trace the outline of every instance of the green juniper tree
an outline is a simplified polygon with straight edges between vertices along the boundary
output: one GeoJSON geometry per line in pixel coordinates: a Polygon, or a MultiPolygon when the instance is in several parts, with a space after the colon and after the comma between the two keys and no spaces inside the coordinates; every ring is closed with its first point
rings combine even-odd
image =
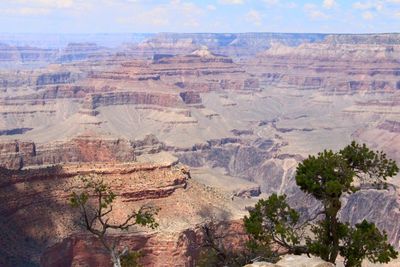
{"type": "Polygon", "coordinates": [[[81,216],[79,224],[92,234],[97,237],[111,257],[114,267],[137,266],[138,253],[131,252],[126,248],[120,251],[116,242],[107,237],[108,231],[112,229],[117,230],[127,230],[133,226],[145,226],[154,229],[159,226],[154,217],[159,210],[152,207],[142,207],[137,211],[132,212],[122,223],[111,223],[110,221],[113,209],[112,205],[116,197],[115,193],[111,189],[103,180],[95,175],[89,175],[80,177],[84,185],[83,189],[78,192],[73,192],[69,202],[71,206],[79,210],[81,216]]]}
{"type": "Polygon", "coordinates": [[[340,248],[340,254],[344,257],[345,261],[344,262],[345,266],[352,266],[361,267],[362,261],[365,258],[372,262],[384,263],[389,262],[392,258],[396,257],[397,253],[391,245],[387,243],[387,238],[386,234],[382,234],[373,223],[369,223],[364,219],[361,223],[357,224],[352,228],[347,225],[347,232],[342,240],[343,244],[340,248]]]}
{"type": "Polygon", "coordinates": [[[346,266],[359,266],[365,257],[374,262],[385,263],[397,257],[397,253],[392,246],[388,243],[386,234],[379,231],[374,224],[365,221],[352,227],[339,221],[338,214],[341,208],[341,198],[343,194],[352,194],[363,188],[371,188],[382,189],[386,188],[386,178],[395,176],[399,170],[395,162],[387,158],[383,152],[373,151],[363,145],[354,142],[337,153],[327,149],[316,156],[310,156],[297,166],[296,182],[302,191],[312,196],[322,204],[322,210],[304,223],[300,223],[299,214],[286,203],[286,197],[273,194],[268,200],[260,200],[249,216],[244,218],[245,227],[254,242],[263,246],[276,244],[285,249],[284,253],[291,253],[295,254],[308,253],[318,256],[331,263],[335,263],[339,254],[344,257],[346,266]],[[305,236],[306,229],[311,230],[312,235],[305,236]],[[315,223],[314,219],[323,218],[315,223]]]}

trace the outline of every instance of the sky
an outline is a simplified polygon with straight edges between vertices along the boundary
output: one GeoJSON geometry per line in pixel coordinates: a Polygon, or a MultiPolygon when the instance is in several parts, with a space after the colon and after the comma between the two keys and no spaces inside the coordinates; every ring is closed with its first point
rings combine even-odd
{"type": "Polygon", "coordinates": [[[146,33],[169,32],[276,32],[351,33],[400,32],[400,0],[304,0],[298,1],[288,0],[158,0],[0,0],[0,33],[146,33]]]}

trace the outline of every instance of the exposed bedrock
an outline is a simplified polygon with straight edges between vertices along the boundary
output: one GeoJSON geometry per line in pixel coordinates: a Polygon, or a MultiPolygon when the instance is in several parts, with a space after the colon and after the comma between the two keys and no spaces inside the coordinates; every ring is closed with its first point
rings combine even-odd
{"type": "Polygon", "coordinates": [[[330,35],[326,36],[325,41],[334,44],[350,44],[354,45],[361,44],[365,44],[388,45],[400,45],[400,34],[396,33],[390,33],[386,34],[338,34],[330,35]]]}
{"type": "Polygon", "coordinates": [[[0,142],[0,167],[17,170],[24,167],[67,163],[80,162],[130,162],[135,161],[137,156],[144,154],[155,154],[165,149],[165,145],[159,141],[154,135],[147,135],[141,140],[112,139],[87,135],[80,135],[68,141],[61,141],[38,145],[33,142],[16,140],[14,141],[6,141],[0,142]]]}
{"type": "Polygon", "coordinates": [[[37,77],[36,84],[37,86],[41,86],[55,84],[59,84],[70,83],[74,81],[75,80],[71,72],[58,72],[56,73],[48,73],[42,74],[37,77]]]}
{"type": "Polygon", "coordinates": [[[14,135],[23,134],[33,129],[34,128],[12,128],[14,129],[0,130],[0,136],[3,135],[14,135]]]}
{"type": "Polygon", "coordinates": [[[270,194],[274,192],[285,193],[293,197],[303,198],[301,192],[295,188],[293,179],[292,179],[297,161],[295,156],[287,155],[282,155],[282,158],[277,158],[276,153],[280,145],[269,139],[258,139],[254,141],[247,141],[233,138],[227,139],[215,140],[209,141],[207,145],[198,145],[193,147],[192,151],[177,153],[179,160],[185,164],[194,167],[201,167],[205,166],[212,168],[223,169],[225,174],[254,182],[260,186],[261,192],[270,194]]]}
{"type": "MultiPolygon", "coordinates": [[[[261,192],[269,194],[273,193],[286,194],[288,197],[288,202],[306,216],[311,216],[317,213],[321,208],[320,203],[310,196],[304,194],[297,186],[294,178],[297,165],[303,158],[298,155],[286,155],[277,153],[277,148],[280,146],[270,140],[258,140],[252,143],[247,143],[243,140],[232,143],[217,143],[207,146],[198,146],[190,152],[185,152],[178,154],[180,161],[190,166],[194,167],[207,166],[213,168],[221,168],[225,170],[226,174],[255,182],[261,187],[261,192]]],[[[397,192],[391,188],[391,191],[364,190],[343,199],[344,203],[341,213],[341,219],[352,224],[358,223],[364,219],[367,219],[377,224],[381,230],[385,230],[388,234],[392,243],[399,247],[400,236],[398,223],[400,214],[400,206],[397,200],[397,192]]]]}
{"type": "MultiPolygon", "coordinates": [[[[140,261],[143,266],[196,266],[200,252],[204,239],[199,227],[196,226],[175,235],[165,236],[155,234],[139,235],[126,234],[121,236],[114,235],[112,238],[118,239],[122,247],[127,247],[133,250],[140,250],[143,255],[140,261]]],[[[102,245],[94,238],[90,236],[81,234],[72,236],[49,248],[41,257],[41,263],[43,267],[62,267],[77,266],[81,264],[90,267],[112,267],[109,256],[102,251],[102,245]]],[[[232,221],[220,223],[216,225],[216,235],[224,237],[225,246],[231,249],[237,249],[238,245],[244,243],[245,237],[241,222],[232,221]]]]}
{"type": "Polygon", "coordinates": [[[180,97],[181,97],[185,104],[201,104],[202,102],[202,100],[199,93],[192,91],[185,91],[187,92],[182,92],[180,93],[180,97]]]}
{"type": "MultiPolygon", "coordinates": [[[[400,141],[400,134],[399,136],[400,128],[400,123],[397,119],[397,117],[393,117],[385,120],[374,127],[369,127],[360,129],[353,134],[353,137],[361,142],[365,142],[375,149],[383,150],[389,157],[395,160],[399,163],[400,161],[400,153],[399,149],[400,141]]],[[[398,99],[394,102],[388,101],[379,102],[375,102],[374,106],[378,108],[382,108],[384,110],[389,110],[389,112],[398,105],[399,100],[398,99]]]]}
{"type": "Polygon", "coordinates": [[[25,46],[26,47],[19,47],[11,46],[4,44],[0,44],[0,63],[16,63],[39,62],[47,62],[53,59],[56,53],[55,50],[38,48],[25,46]]]}
{"type": "Polygon", "coordinates": [[[289,47],[281,45],[275,45],[249,62],[249,71],[256,73],[262,78],[264,83],[287,87],[293,87],[305,89],[322,89],[329,93],[343,94],[363,92],[373,93],[376,92],[393,92],[398,90],[400,63],[398,59],[400,52],[400,46],[398,41],[392,44],[380,43],[357,43],[347,42],[341,43],[339,39],[331,38],[327,38],[324,42],[314,43],[306,43],[302,44],[297,47],[289,47]]]}
{"type": "Polygon", "coordinates": [[[116,161],[114,162],[135,161],[134,149],[132,143],[126,140],[120,139],[105,139],[82,136],[73,139],[67,142],[58,142],[36,146],[34,142],[24,142],[20,141],[4,142],[0,143],[0,155],[1,167],[12,169],[20,169],[24,167],[35,165],[43,165],[63,163],[74,162],[103,162],[116,161]]]}
{"type": "Polygon", "coordinates": [[[177,154],[181,162],[193,167],[198,167],[206,165],[212,168],[224,168],[228,175],[237,176],[242,176],[247,179],[252,180],[252,177],[247,176],[250,169],[255,168],[267,159],[271,158],[276,147],[276,144],[271,140],[264,140],[260,139],[255,141],[247,141],[236,138],[224,138],[226,139],[215,140],[211,140],[206,144],[194,146],[191,151],[180,153],[177,154]]]}
{"type": "Polygon", "coordinates": [[[56,61],[59,62],[63,62],[61,63],[67,62],[85,60],[91,57],[98,56],[102,52],[106,54],[107,51],[101,51],[102,49],[95,43],[69,43],[57,56],[56,61]]]}
{"type": "MultiPolygon", "coordinates": [[[[2,169],[0,173],[0,200],[3,204],[0,208],[0,225],[2,230],[0,241],[0,266],[39,266],[40,255],[49,247],[60,242],[73,233],[82,231],[75,227],[74,221],[79,216],[68,205],[68,200],[72,191],[82,185],[79,176],[91,173],[101,175],[105,182],[109,184],[118,197],[118,201],[114,207],[114,219],[123,220],[128,214],[130,210],[136,209],[136,201],[145,200],[162,199],[171,196],[176,190],[186,188],[187,176],[169,163],[161,164],[150,164],[128,163],[121,164],[103,163],[81,164],[37,168],[20,171],[2,169]]],[[[74,257],[71,254],[71,258],[63,258],[63,262],[67,262],[74,257]]],[[[55,259],[48,259],[50,262],[55,259]]]]}
{"type": "Polygon", "coordinates": [[[362,190],[354,194],[349,197],[345,197],[345,203],[340,213],[341,220],[354,224],[359,223],[364,219],[375,222],[379,228],[386,231],[389,239],[396,247],[400,247],[400,205],[398,201],[397,193],[390,185],[389,190],[362,190]]]}
{"type": "Polygon", "coordinates": [[[310,256],[306,255],[285,255],[275,264],[267,262],[253,262],[255,263],[245,265],[244,267],[333,267],[337,266],[333,264],[325,261],[317,257],[310,256]]]}
{"type": "MultiPolygon", "coordinates": [[[[46,103],[46,100],[64,98],[84,98],[88,93],[92,93],[96,92],[96,88],[93,86],[87,86],[73,85],[68,84],[64,85],[60,85],[48,86],[32,94],[22,95],[23,96],[6,97],[3,102],[7,105],[22,105],[26,103],[37,104],[42,103],[40,104],[46,103]],[[44,100],[41,102],[38,100],[44,100]]],[[[110,89],[104,88],[101,90],[107,91],[110,89]]]]}
{"type": "Polygon", "coordinates": [[[95,94],[91,94],[86,97],[84,101],[83,107],[89,109],[95,109],[102,106],[133,104],[153,105],[165,107],[180,107],[183,103],[180,97],[176,94],[157,93],[139,92],[109,92],[111,93],[95,94]]]}
{"type": "Polygon", "coordinates": [[[386,120],[384,122],[379,125],[378,124],[378,129],[386,130],[392,133],[400,133],[400,121],[386,120]]]}

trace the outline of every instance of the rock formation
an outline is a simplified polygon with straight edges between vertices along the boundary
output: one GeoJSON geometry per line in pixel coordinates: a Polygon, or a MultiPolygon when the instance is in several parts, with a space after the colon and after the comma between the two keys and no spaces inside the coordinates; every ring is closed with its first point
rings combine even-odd
{"type": "MultiPolygon", "coordinates": [[[[139,42],[107,48],[86,40],[79,42],[75,39],[61,47],[36,48],[14,43],[0,45],[0,171],[0,227],[7,230],[0,240],[0,266],[23,266],[27,265],[62,266],[78,265],[88,261],[90,266],[107,266],[105,255],[88,249],[100,245],[71,224],[75,215],[66,204],[71,190],[79,185],[78,174],[91,172],[102,174],[118,194],[117,217],[122,218],[130,210],[149,202],[162,207],[159,215],[160,229],[155,232],[111,234],[132,248],[144,247],[146,266],[162,266],[162,261],[183,266],[194,263],[199,243],[198,226],[211,218],[221,221],[225,225],[240,219],[257,200],[274,192],[287,194],[290,203],[306,215],[314,214],[320,207],[297,188],[293,178],[297,164],[310,154],[314,154],[324,149],[340,149],[354,139],[377,149],[382,149],[400,163],[399,135],[400,93],[399,59],[400,39],[398,34],[366,35],[272,34],[164,34],[138,36],[139,42]],[[192,178],[188,179],[178,164],[187,164],[192,178]]],[[[377,223],[380,228],[387,231],[391,242],[397,246],[400,239],[398,220],[398,182],[396,178],[390,181],[390,191],[363,190],[344,200],[341,219],[354,224],[366,218],[377,223]]]]}
{"type": "Polygon", "coordinates": [[[399,44],[386,45],[376,44],[361,44],[343,43],[327,38],[326,42],[318,43],[303,44],[297,47],[288,47],[281,45],[275,45],[259,56],[253,63],[257,66],[255,71],[259,72],[259,66],[263,65],[262,72],[260,74],[267,82],[281,86],[298,87],[306,89],[323,89],[328,92],[337,94],[366,92],[371,93],[396,91],[399,79],[398,66],[399,63],[397,59],[400,52],[400,48],[399,44]]]}
{"type": "Polygon", "coordinates": [[[333,267],[334,265],[330,263],[324,261],[318,258],[310,258],[305,255],[301,256],[288,255],[275,264],[264,262],[258,262],[244,266],[245,267],[333,267]]]}

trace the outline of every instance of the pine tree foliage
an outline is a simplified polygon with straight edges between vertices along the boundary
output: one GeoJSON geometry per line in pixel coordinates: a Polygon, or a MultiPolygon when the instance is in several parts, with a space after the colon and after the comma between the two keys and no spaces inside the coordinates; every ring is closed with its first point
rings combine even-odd
{"type": "MultiPolygon", "coordinates": [[[[277,245],[287,253],[297,254],[306,253],[316,255],[329,262],[335,263],[339,254],[344,257],[346,267],[355,266],[361,266],[362,260],[366,258],[375,263],[386,263],[395,258],[399,255],[388,242],[386,233],[382,232],[372,223],[364,221],[353,227],[339,221],[338,214],[342,206],[341,197],[345,194],[352,194],[362,189],[387,189],[387,178],[395,176],[399,171],[395,161],[387,158],[384,152],[370,150],[365,144],[361,145],[354,142],[337,152],[326,150],[314,156],[310,156],[298,165],[295,180],[302,191],[320,201],[323,209],[315,217],[301,220],[299,214],[287,204],[285,196],[272,195],[266,200],[260,200],[250,214],[244,218],[244,225],[251,238],[254,246],[272,247],[277,245]],[[300,224],[299,220],[305,222],[300,224]],[[315,222],[317,218],[321,219],[315,222]]],[[[280,250],[275,250],[278,255],[280,250]]]]}

